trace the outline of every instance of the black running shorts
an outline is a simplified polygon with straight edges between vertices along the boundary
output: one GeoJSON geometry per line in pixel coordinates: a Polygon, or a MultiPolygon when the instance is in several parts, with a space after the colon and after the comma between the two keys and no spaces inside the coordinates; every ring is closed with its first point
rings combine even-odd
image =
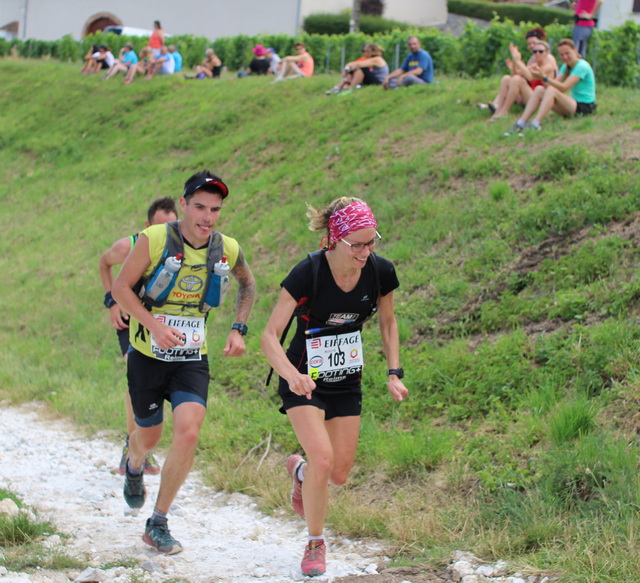
{"type": "Polygon", "coordinates": [[[299,406],[313,406],[324,410],[325,414],[325,420],[329,420],[335,417],[360,416],[362,407],[362,394],[361,390],[353,390],[346,392],[341,392],[334,394],[329,390],[315,389],[312,393],[311,399],[296,394],[290,391],[287,382],[281,378],[279,380],[279,394],[282,399],[283,404],[279,411],[284,414],[288,409],[299,406]]]}
{"type": "Polygon", "coordinates": [[[163,407],[165,399],[172,403],[172,409],[185,402],[193,402],[201,404],[206,407],[209,379],[209,368],[207,356],[203,355],[201,361],[189,361],[165,362],[144,355],[133,349],[128,352],[127,371],[129,391],[136,423],[143,427],[153,427],[163,422],[163,407]]]}

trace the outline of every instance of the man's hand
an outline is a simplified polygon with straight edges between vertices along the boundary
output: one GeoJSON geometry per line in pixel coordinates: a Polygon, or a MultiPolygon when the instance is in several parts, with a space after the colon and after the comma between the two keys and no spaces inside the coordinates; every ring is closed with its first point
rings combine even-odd
{"type": "Polygon", "coordinates": [[[120,308],[118,304],[114,304],[109,310],[111,323],[114,328],[118,330],[123,330],[129,327],[123,318],[127,318],[128,314],[120,308]]]}
{"type": "Polygon", "coordinates": [[[232,330],[228,336],[226,344],[223,350],[225,357],[239,357],[243,355],[245,351],[245,345],[244,338],[240,332],[236,330],[232,330]]]}
{"type": "Polygon", "coordinates": [[[166,350],[179,346],[184,346],[185,342],[185,337],[179,330],[156,321],[156,323],[150,331],[155,341],[159,348],[166,350]]]}

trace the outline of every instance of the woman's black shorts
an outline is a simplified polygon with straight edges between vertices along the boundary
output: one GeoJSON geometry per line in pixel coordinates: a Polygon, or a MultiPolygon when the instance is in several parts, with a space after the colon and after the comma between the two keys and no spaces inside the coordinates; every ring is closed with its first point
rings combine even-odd
{"type": "Polygon", "coordinates": [[[325,420],[329,420],[336,417],[360,416],[362,407],[362,393],[360,389],[354,389],[343,392],[333,390],[322,387],[315,388],[311,395],[311,399],[297,395],[289,390],[288,383],[280,377],[279,382],[279,394],[282,399],[283,404],[279,411],[284,414],[289,409],[294,407],[308,405],[322,409],[325,413],[325,420]]]}
{"type": "Polygon", "coordinates": [[[589,115],[595,112],[597,107],[597,103],[585,103],[577,102],[576,115],[589,115]]]}

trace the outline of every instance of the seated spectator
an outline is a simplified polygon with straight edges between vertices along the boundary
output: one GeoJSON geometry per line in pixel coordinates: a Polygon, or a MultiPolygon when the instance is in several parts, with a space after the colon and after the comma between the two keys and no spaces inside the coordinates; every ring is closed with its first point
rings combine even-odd
{"type": "Polygon", "coordinates": [[[154,59],[154,60],[150,65],[145,79],[152,79],[156,74],[163,75],[173,75],[175,68],[175,63],[166,46],[163,46],[160,50],[160,56],[154,59]]]}
{"type": "MultiPolygon", "coordinates": [[[[539,79],[535,78],[528,65],[523,64],[522,57],[518,48],[511,44],[510,49],[513,61],[513,70],[517,73],[509,80],[508,91],[499,109],[492,116],[491,121],[495,121],[507,115],[511,107],[516,101],[524,106],[529,100],[534,89],[544,83],[539,79]]],[[[544,41],[537,41],[533,46],[531,66],[536,66],[546,77],[555,78],[557,73],[555,59],[551,56],[548,43],[544,41]]]]}
{"type": "Polygon", "coordinates": [[[268,51],[262,45],[258,44],[252,50],[254,57],[247,68],[238,72],[237,76],[240,78],[253,74],[254,75],[265,75],[269,72],[270,64],[266,57],[268,51]]]}
{"type": "Polygon", "coordinates": [[[266,57],[270,64],[270,74],[278,74],[279,66],[281,62],[281,57],[277,53],[273,47],[267,48],[267,53],[266,57]]]}
{"type": "Polygon", "coordinates": [[[138,63],[138,57],[131,43],[126,43],[120,51],[118,58],[103,78],[105,79],[109,79],[121,71],[126,73],[130,67],[138,63]]]}
{"type": "Polygon", "coordinates": [[[124,83],[128,85],[134,81],[136,75],[146,75],[155,59],[154,58],[151,50],[148,46],[143,48],[140,54],[138,63],[130,66],[125,77],[124,83]]]}
{"type": "MultiPolygon", "coordinates": [[[[492,102],[477,104],[482,109],[488,109],[493,116],[502,106],[509,91],[511,82],[514,81],[518,82],[516,77],[523,77],[530,82],[533,78],[528,68],[536,62],[534,50],[534,45],[540,41],[547,41],[547,35],[544,29],[539,26],[526,32],[525,37],[528,50],[532,53],[525,67],[515,68],[513,59],[506,59],[505,63],[509,70],[509,74],[502,77],[498,93],[492,102]]],[[[552,63],[557,75],[557,63],[553,55],[549,54],[548,58],[552,63]]],[[[518,104],[524,105],[523,101],[518,104]]]]}
{"type": "Polygon", "coordinates": [[[169,45],[168,50],[170,54],[174,61],[175,66],[174,69],[174,73],[179,73],[182,69],[183,63],[183,59],[182,55],[178,51],[176,45],[169,45]]]}
{"type": "Polygon", "coordinates": [[[185,79],[196,79],[219,78],[222,67],[221,61],[212,48],[207,48],[205,52],[205,58],[202,62],[202,64],[197,66],[195,76],[189,75],[185,75],[185,79]]]}
{"type": "Polygon", "coordinates": [[[589,115],[595,112],[597,106],[595,77],[591,66],[578,54],[572,39],[562,39],[558,44],[558,54],[563,64],[556,79],[552,79],[545,75],[540,67],[534,64],[530,67],[534,78],[542,80],[543,85],[535,88],[526,106],[522,116],[506,135],[519,134],[525,129],[532,128],[536,130],[541,130],[541,122],[552,110],[565,117],[571,117],[578,114],[583,115],[589,115]],[[537,110],[537,114],[531,123],[527,122],[537,110]]]}
{"type": "Polygon", "coordinates": [[[101,70],[109,70],[115,63],[115,57],[106,45],[100,45],[99,48],[98,53],[95,57],[96,63],[96,68],[95,73],[101,70]]]}
{"type": "Polygon", "coordinates": [[[344,75],[340,84],[325,92],[328,94],[339,93],[346,88],[358,88],[369,85],[381,85],[389,74],[389,68],[386,62],[382,56],[383,49],[375,43],[368,43],[363,46],[362,52],[363,56],[347,64],[344,69],[344,75]]]}
{"type": "Polygon", "coordinates": [[[425,50],[421,49],[420,41],[416,36],[410,36],[407,42],[410,52],[405,59],[401,67],[389,74],[384,80],[382,84],[384,89],[395,89],[399,85],[405,86],[429,84],[433,82],[434,71],[432,59],[429,53],[425,50]]]}
{"type": "Polygon", "coordinates": [[[310,77],[313,75],[314,67],[314,61],[311,55],[307,52],[304,44],[300,42],[295,44],[296,55],[284,57],[281,61],[279,70],[276,77],[275,82],[291,79],[310,77]]]}
{"type": "Polygon", "coordinates": [[[96,62],[95,58],[99,55],[99,45],[93,43],[84,57],[84,65],[80,73],[93,73],[96,69],[96,62]]]}

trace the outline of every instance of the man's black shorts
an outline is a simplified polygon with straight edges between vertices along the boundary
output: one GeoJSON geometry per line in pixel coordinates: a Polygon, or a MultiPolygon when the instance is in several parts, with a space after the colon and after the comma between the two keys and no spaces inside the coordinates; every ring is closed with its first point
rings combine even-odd
{"type": "Polygon", "coordinates": [[[332,390],[315,389],[311,394],[311,399],[297,395],[289,390],[288,383],[280,377],[279,382],[279,394],[282,399],[283,404],[279,411],[284,414],[288,409],[299,406],[310,405],[321,409],[325,411],[325,420],[329,420],[336,417],[357,416],[361,416],[362,402],[362,393],[360,389],[355,389],[344,392],[339,392],[332,394],[332,390]]]}
{"type": "Polygon", "coordinates": [[[133,349],[128,352],[127,369],[128,386],[137,425],[144,427],[152,427],[162,423],[164,399],[171,402],[173,410],[183,402],[195,402],[206,406],[208,394],[209,374],[209,368],[207,356],[203,355],[201,361],[189,361],[165,362],[144,355],[133,349]]]}
{"type": "Polygon", "coordinates": [[[118,339],[121,352],[123,357],[126,355],[129,349],[129,327],[124,329],[116,329],[118,339]]]}

